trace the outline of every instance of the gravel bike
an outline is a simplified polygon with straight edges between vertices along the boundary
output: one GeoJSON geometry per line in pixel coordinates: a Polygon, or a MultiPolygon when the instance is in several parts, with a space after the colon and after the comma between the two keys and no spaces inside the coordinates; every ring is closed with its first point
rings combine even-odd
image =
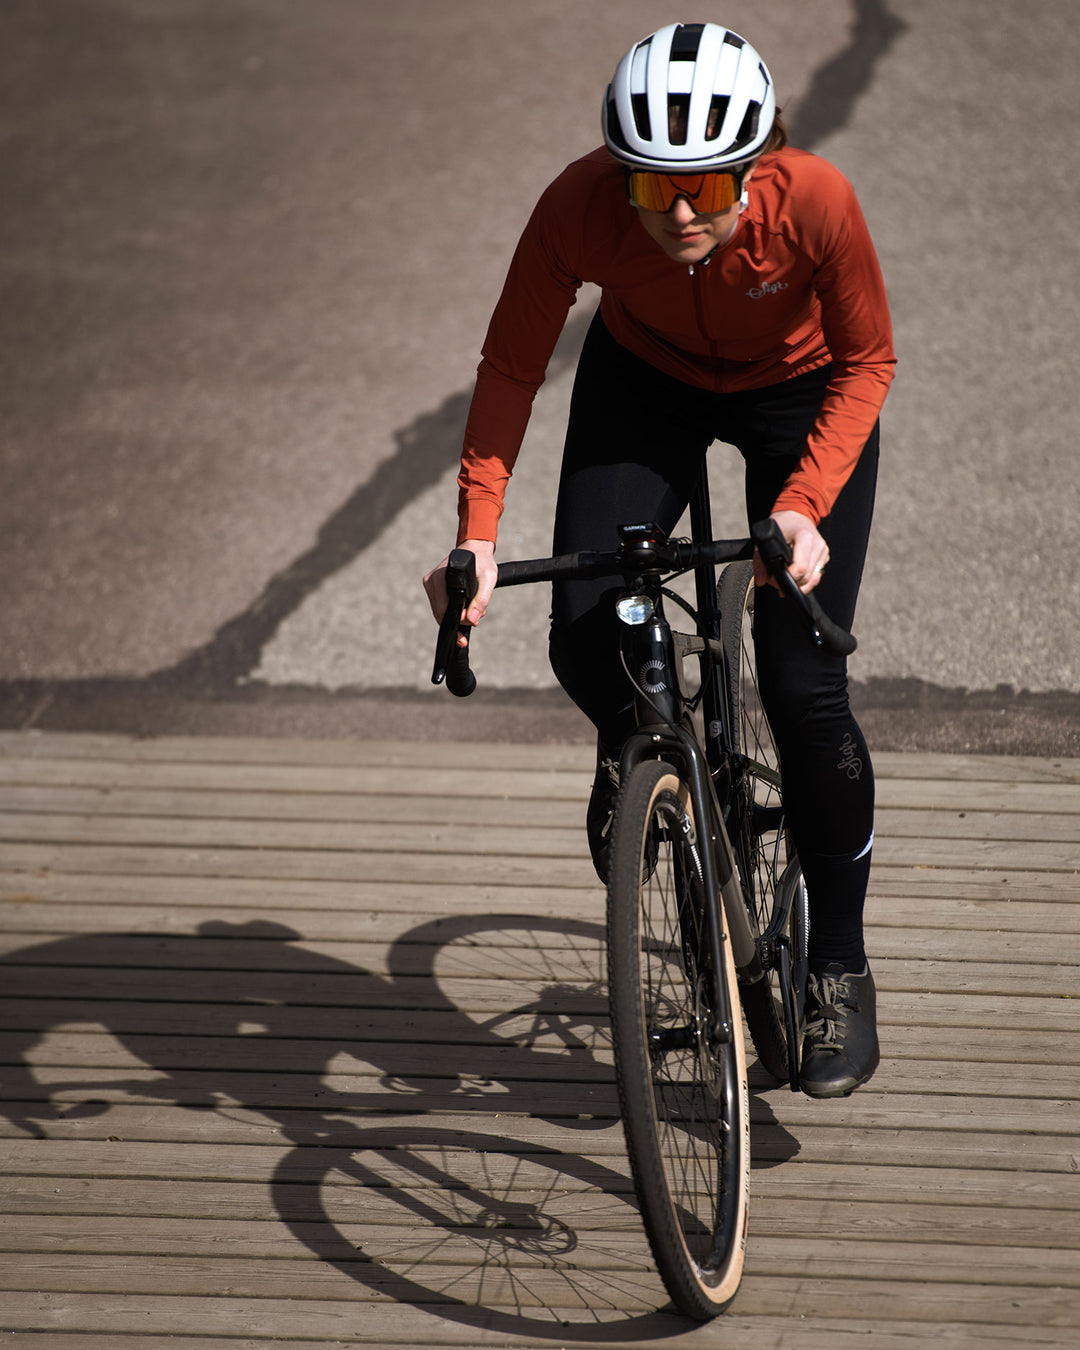
{"type": "MultiPolygon", "coordinates": [[[[804,595],[789,572],[790,550],[772,519],[755,524],[748,539],[713,540],[707,475],[704,467],[690,509],[692,539],[670,539],[652,522],[622,525],[617,549],[499,564],[497,585],[604,576],[622,579],[616,598],[623,668],[634,690],[637,727],[620,752],[620,785],[612,828],[607,903],[608,985],[617,1080],[628,1154],[649,1243],[668,1292],[681,1312],[703,1321],[722,1312],[735,1295],[742,1274],[747,1230],[750,1159],[749,1115],[742,1015],[763,1067],[797,1091],[808,924],[806,892],[784,817],[780,769],[758,693],[752,638],[754,604],[753,557],[755,548],[784,595],[803,615],[810,640],[845,656],[855,649],[855,638],[829,621],[812,594],[804,595]],[[674,631],[665,616],[665,601],[680,605],[692,622],[693,632],[674,631]],[[667,581],[693,571],[694,605],[670,589],[667,581]]],[[[475,557],[463,549],[451,552],[447,574],[449,604],[440,629],[432,680],[462,697],[476,688],[462,613],[475,592],[475,557]]]]}

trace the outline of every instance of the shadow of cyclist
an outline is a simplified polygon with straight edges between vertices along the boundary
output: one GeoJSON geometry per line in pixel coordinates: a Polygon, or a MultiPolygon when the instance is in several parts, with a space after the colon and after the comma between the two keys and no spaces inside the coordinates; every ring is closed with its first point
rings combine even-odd
{"type": "MultiPolygon", "coordinates": [[[[422,1261],[395,1266],[395,1254],[343,1236],[341,1216],[328,1205],[327,1177],[399,1213],[398,1225],[426,1224],[427,1244],[457,1244],[488,1281],[510,1261],[524,1267],[563,1272],[569,1303],[596,1304],[598,1291],[580,1294],[580,1227],[597,1198],[627,1215],[619,1222],[639,1235],[630,1183],[617,1147],[599,1158],[559,1147],[561,1128],[605,1131],[618,1121],[603,985],[603,928],[590,922],[487,915],[424,923],[401,934],[389,948],[384,974],[309,948],[292,927],[268,921],[203,923],[193,935],[108,933],[68,937],[20,949],[0,959],[4,992],[13,1011],[4,1034],[3,1113],[22,1131],[46,1139],[67,1121],[103,1114],[134,1098],[201,1110],[241,1108],[267,1117],[294,1146],[269,1179],[277,1213],[302,1243],[350,1277],[403,1301],[432,1306],[432,1288],[422,1261]],[[106,1030],[126,1052],[117,1068],[87,1072],[62,1045],[63,1028],[106,1030]],[[472,1132],[472,1117],[482,1129],[496,1116],[516,1117],[515,1135],[472,1132]],[[522,1168],[534,1179],[529,1196],[519,1194],[522,1168]],[[551,1123],[546,1133],[520,1121],[551,1123]]],[[[448,1288],[435,1290],[442,1315],[519,1334],[553,1325],[533,1308],[508,1311],[462,1301],[448,1288]]],[[[615,1326],[598,1326],[591,1309],[581,1326],[560,1325],[563,1339],[603,1340],[664,1334],[655,1317],[622,1313],[615,1326]]],[[[649,1266],[639,1239],[639,1269],[596,1277],[612,1317],[630,1307],[649,1266]]],[[[782,1130],[781,1151],[790,1157],[798,1145],[782,1130]]],[[[770,1129],[757,1104],[755,1130],[770,1129]]]]}

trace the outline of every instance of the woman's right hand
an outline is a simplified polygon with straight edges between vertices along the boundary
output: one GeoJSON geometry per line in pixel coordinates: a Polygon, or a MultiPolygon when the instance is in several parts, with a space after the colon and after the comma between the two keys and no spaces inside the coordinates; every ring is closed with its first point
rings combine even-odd
{"type": "MultiPolygon", "coordinates": [[[[478,625],[486,611],[497,580],[497,566],[494,560],[495,543],[488,540],[464,540],[459,547],[475,554],[478,587],[476,595],[463,616],[462,621],[472,626],[478,625]]],[[[444,559],[423,577],[423,583],[435,621],[440,622],[447,607],[445,575],[448,558],[444,559]]],[[[466,645],[466,639],[459,635],[458,644],[462,646],[466,645]]]]}

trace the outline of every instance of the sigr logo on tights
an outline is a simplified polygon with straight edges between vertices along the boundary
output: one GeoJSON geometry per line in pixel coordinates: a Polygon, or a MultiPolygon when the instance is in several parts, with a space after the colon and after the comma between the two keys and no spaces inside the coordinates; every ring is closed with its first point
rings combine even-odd
{"type": "Polygon", "coordinates": [[[863,762],[857,751],[853,736],[849,731],[844,737],[840,746],[840,758],[836,767],[850,779],[855,780],[860,780],[863,768],[863,762]]]}

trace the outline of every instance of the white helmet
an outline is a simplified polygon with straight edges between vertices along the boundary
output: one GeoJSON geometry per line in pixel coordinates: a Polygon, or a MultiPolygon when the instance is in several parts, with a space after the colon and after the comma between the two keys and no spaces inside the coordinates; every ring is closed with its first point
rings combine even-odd
{"type": "Polygon", "coordinates": [[[738,34],[715,24],[669,24],[633,47],[620,62],[604,99],[603,128],[606,145],[617,159],[636,168],[670,173],[697,172],[740,165],[760,155],[772,130],[776,109],[773,80],[756,50],[738,34]],[[670,115],[675,108],[683,115],[673,120],[670,115]]]}

